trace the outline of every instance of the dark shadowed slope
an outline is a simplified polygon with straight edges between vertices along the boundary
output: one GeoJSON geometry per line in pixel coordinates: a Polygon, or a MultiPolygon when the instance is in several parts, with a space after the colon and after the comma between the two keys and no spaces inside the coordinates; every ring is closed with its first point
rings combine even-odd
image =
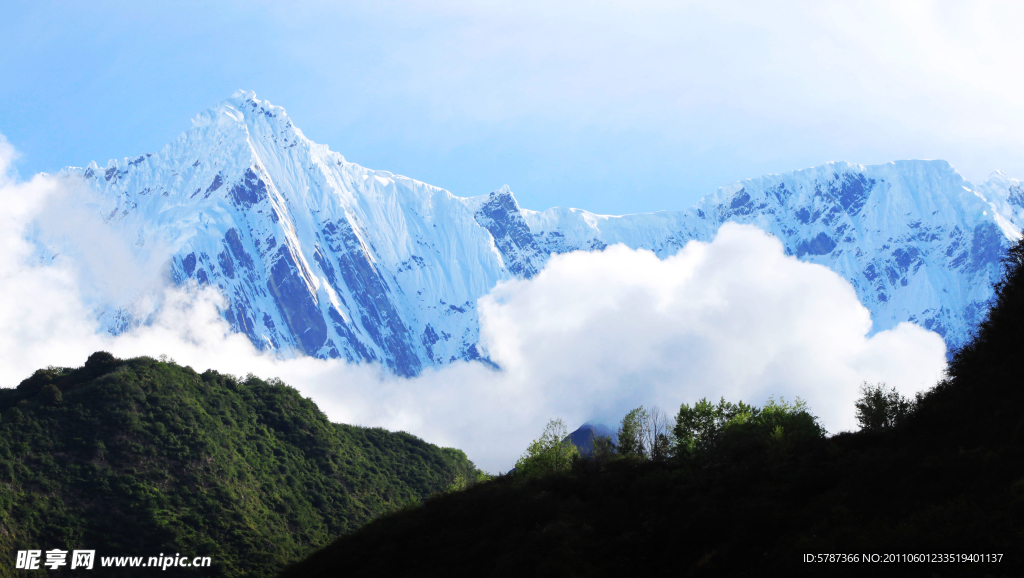
{"type": "Polygon", "coordinates": [[[383,518],[339,540],[283,573],[282,577],[350,576],[435,574],[505,576],[778,575],[1020,576],[1024,568],[1024,381],[1020,361],[1024,343],[1024,243],[1010,249],[1005,280],[996,287],[997,302],[971,342],[954,356],[948,378],[919,400],[913,412],[895,427],[787,443],[785,435],[766,439],[736,437],[714,450],[658,462],[621,459],[603,462],[581,461],[571,473],[523,481],[510,476],[428,501],[422,506],[383,518]],[[857,563],[804,563],[805,554],[855,554],[857,563]],[[863,555],[927,555],[931,561],[863,562],[863,555]],[[980,562],[944,561],[931,555],[981,555],[980,562]]]}
{"type": "MultiPolygon", "coordinates": [[[[384,513],[418,501],[474,474],[475,469],[461,451],[436,447],[408,434],[330,423],[314,403],[279,381],[267,382],[251,376],[243,380],[209,371],[200,375],[188,368],[144,357],[122,361],[97,352],[79,369],[55,368],[41,370],[14,389],[0,390],[0,576],[11,576],[17,549],[95,549],[98,556],[210,556],[213,568],[159,572],[172,576],[272,576],[285,564],[384,513]]],[[[94,571],[94,575],[118,575],[110,568],[94,571]]],[[[124,575],[151,575],[137,569],[124,575]]],[[[61,573],[45,570],[40,573],[55,577],[61,573]]],[[[67,575],[82,574],[65,567],[67,575]]]]}

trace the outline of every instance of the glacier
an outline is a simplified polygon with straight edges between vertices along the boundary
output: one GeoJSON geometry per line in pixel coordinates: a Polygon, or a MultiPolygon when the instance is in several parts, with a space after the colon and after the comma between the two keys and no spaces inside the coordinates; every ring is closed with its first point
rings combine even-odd
{"type": "MultiPolygon", "coordinates": [[[[997,172],[977,187],[964,179],[947,162],[910,160],[870,166],[842,162],[741,181],[719,189],[686,210],[618,216],[600,215],[573,208],[554,208],[541,212],[521,208],[508,187],[467,199],[411,178],[359,166],[305,137],[282,109],[245,90],[240,92],[196,117],[190,129],[157,153],[62,170],[59,177],[83,183],[95,192],[104,223],[142,252],[158,245],[168,250],[167,275],[172,282],[215,286],[225,295],[224,319],[260,349],[361,362],[376,362],[405,377],[459,360],[489,361],[479,345],[477,300],[502,281],[536,276],[553,253],[600,250],[617,242],[667,257],[692,240],[710,241],[725,221],[752,224],[780,238],[789,255],[829,267],[849,281],[872,316],[874,333],[909,320],[942,335],[951,350],[965,343],[989,306],[1004,249],[1020,237],[1024,214],[1024,192],[1019,181],[997,172]]],[[[99,304],[102,327],[115,335],[145,321],[128,303],[99,304]]]]}

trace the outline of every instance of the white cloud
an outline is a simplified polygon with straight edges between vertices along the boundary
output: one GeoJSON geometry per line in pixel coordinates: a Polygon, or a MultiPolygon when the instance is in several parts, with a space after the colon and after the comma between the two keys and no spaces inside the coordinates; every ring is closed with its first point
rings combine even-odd
{"type": "MultiPolygon", "coordinates": [[[[482,339],[501,372],[477,363],[457,363],[407,380],[388,375],[377,366],[305,358],[281,359],[257,352],[244,336],[232,333],[217,311],[223,299],[210,288],[156,286],[161,250],[141,253],[105,232],[103,222],[69,214],[53,220],[53,205],[83,198],[61,181],[40,174],[27,183],[0,181],[0,325],[0,384],[15,385],[34,370],[49,365],[80,365],[92,351],[105,349],[121,357],[165,354],[200,371],[210,368],[238,375],[278,376],[312,398],[334,421],[407,430],[432,442],[464,449],[478,464],[491,471],[507,469],[549,418],[561,417],[574,425],[596,417],[612,423],[633,406],[658,404],[673,414],[680,403],[710,396],[762,404],[770,395],[805,398],[831,431],[854,428],[853,407],[861,380],[886,381],[907,394],[931,386],[944,369],[944,344],[939,336],[907,323],[868,338],[871,320],[849,284],[826,268],[786,257],[779,241],[749,226],[725,225],[712,243],[690,243],[675,256],[661,261],[650,252],[615,246],[601,252],[557,255],[534,280],[502,283],[480,301],[482,339]],[[89,304],[149,296],[152,324],[116,337],[101,333],[89,304]],[[39,263],[36,248],[23,240],[28,233],[41,240],[56,230],[79,243],[79,255],[39,263]],[[131,291],[96,281],[102,278],[124,283],[131,291]]],[[[0,141],[0,168],[13,152],[0,141]]]]}
{"type": "Polygon", "coordinates": [[[675,256],[660,261],[653,253],[614,246],[600,253],[576,253],[554,257],[536,279],[502,284],[481,300],[482,332],[494,360],[531,384],[556,407],[580,406],[605,417],[619,416],[629,407],[652,402],[671,409],[704,396],[762,403],[769,395],[802,396],[832,431],[854,428],[853,402],[863,379],[884,380],[908,394],[933,384],[944,368],[945,347],[939,336],[907,323],[869,338],[870,314],[858,301],[851,285],[829,269],[785,256],[780,242],[754,227],[726,223],[711,244],[691,242],[675,256]]]}

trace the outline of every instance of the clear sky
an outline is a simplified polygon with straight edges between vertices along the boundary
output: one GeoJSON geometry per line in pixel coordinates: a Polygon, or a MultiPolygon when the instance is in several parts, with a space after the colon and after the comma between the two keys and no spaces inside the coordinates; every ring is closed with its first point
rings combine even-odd
{"type": "Polygon", "coordinates": [[[284,108],[306,135],[362,165],[411,176],[468,197],[509,184],[524,207],[573,206],[610,214],[684,208],[715,188],[735,180],[841,160],[869,164],[908,158],[947,159],[970,180],[982,180],[994,169],[1024,178],[1024,9],[1020,4],[984,2],[592,2],[377,2],[5,2],[0,20],[0,131],[21,154],[17,167],[20,176],[157,150],[189,127],[192,116],[243,87],[284,108]]]}

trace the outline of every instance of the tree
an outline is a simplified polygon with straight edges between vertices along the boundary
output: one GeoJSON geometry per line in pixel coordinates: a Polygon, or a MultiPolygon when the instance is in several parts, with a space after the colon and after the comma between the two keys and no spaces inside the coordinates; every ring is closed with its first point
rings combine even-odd
{"type": "Polygon", "coordinates": [[[857,420],[863,430],[877,430],[893,428],[902,423],[905,419],[914,409],[915,403],[897,392],[894,387],[888,387],[883,383],[872,385],[864,382],[861,387],[862,397],[855,403],[857,420]]]}
{"type": "Polygon", "coordinates": [[[684,403],[676,417],[676,424],[673,431],[676,441],[675,452],[676,456],[730,456],[735,457],[757,453],[767,446],[778,454],[785,454],[805,440],[818,439],[826,435],[815,417],[808,412],[806,402],[798,398],[792,405],[783,399],[770,398],[762,409],[739,402],[734,404],[722,398],[716,405],[703,398],[692,406],[684,403]]]}
{"type": "Polygon", "coordinates": [[[644,408],[642,421],[641,434],[643,444],[649,458],[655,460],[661,460],[667,458],[670,451],[670,445],[668,422],[664,412],[658,407],[652,406],[644,408]]]}
{"type": "Polygon", "coordinates": [[[715,448],[727,423],[731,421],[737,425],[757,416],[758,410],[741,402],[737,404],[725,401],[724,396],[716,406],[704,397],[691,407],[683,402],[677,415],[673,433],[676,439],[676,454],[685,454],[704,453],[715,448]]]}
{"type": "Polygon", "coordinates": [[[657,460],[666,458],[670,452],[671,442],[669,435],[668,421],[664,413],[660,408],[652,406],[646,407],[641,406],[628,412],[622,421],[617,433],[618,441],[617,451],[618,455],[647,458],[657,460]]]}
{"type": "Polygon", "coordinates": [[[599,463],[607,462],[612,459],[616,447],[610,436],[596,436],[591,440],[592,446],[592,450],[588,458],[599,463]]]}
{"type": "Polygon", "coordinates": [[[562,420],[557,418],[550,420],[539,438],[532,441],[524,453],[517,462],[515,467],[517,475],[528,477],[535,477],[568,471],[575,460],[579,458],[579,452],[575,445],[567,439],[567,428],[562,420]]]}
{"type": "Polygon", "coordinates": [[[645,417],[645,411],[643,407],[637,407],[626,414],[623,419],[617,432],[618,445],[616,449],[618,454],[624,456],[644,457],[647,452],[644,445],[643,432],[643,424],[645,417]]]}

